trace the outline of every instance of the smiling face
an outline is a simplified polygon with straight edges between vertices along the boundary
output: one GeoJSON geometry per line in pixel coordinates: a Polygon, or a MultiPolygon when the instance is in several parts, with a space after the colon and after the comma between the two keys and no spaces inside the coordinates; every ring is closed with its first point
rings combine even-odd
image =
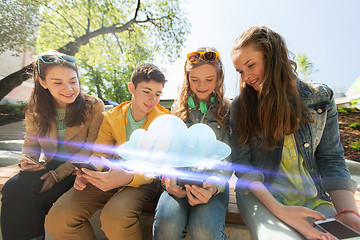
{"type": "Polygon", "coordinates": [[[52,96],[55,102],[56,108],[60,108],[65,109],[69,104],[73,103],[78,96],[80,91],[79,80],[75,70],[69,67],[56,65],[57,66],[52,66],[47,68],[46,72],[45,79],[39,78],[39,82],[43,88],[48,89],[52,96]]]}
{"type": "Polygon", "coordinates": [[[236,71],[240,73],[241,80],[252,87],[257,91],[259,91],[263,82],[265,65],[265,61],[263,52],[257,50],[250,44],[239,49],[233,52],[232,57],[233,64],[236,70],[236,71]]]}
{"type": "Polygon", "coordinates": [[[139,82],[136,87],[133,82],[128,82],[128,88],[131,95],[132,93],[132,101],[131,110],[132,116],[136,122],[143,120],[154,107],[159,103],[161,94],[162,94],[162,90],[165,84],[152,80],[148,82],[144,81],[139,82]]]}
{"type": "Polygon", "coordinates": [[[191,70],[188,75],[188,78],[191,91],[195,94],[198,102],[204,101],[210,104],[210,97],[213,91],[214,91],[216,87],[217,77],[216,67],[210,64],[205,64],[200,66],[199,66],[192,69],[191,70]]]}

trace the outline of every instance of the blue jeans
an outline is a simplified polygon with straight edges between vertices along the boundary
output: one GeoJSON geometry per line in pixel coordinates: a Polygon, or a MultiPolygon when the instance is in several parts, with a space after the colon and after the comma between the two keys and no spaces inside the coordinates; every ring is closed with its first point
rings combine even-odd
{"type": "Polygon", "coordinates": [[[221,240],[228,239],[224,233],[226,212],[229,200],[229,188],[227,184],[225,191],[216,195],[212,196],[208,203],[194,206],[189,205],[187,198],[177,198],[171,195],[165,190],[161,195],[156,210],[154,223],[153,224],[153,239],[158,240],[173,239],[171,240],[185,239],[187,227],[188,227],[189,234],[192,240],[198,240],[202,239],[207,240],[221,240]]]}

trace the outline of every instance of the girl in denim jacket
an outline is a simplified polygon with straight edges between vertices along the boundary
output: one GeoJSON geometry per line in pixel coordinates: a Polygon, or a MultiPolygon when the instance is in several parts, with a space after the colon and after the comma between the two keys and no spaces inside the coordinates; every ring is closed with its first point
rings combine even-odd
{"type": "Polygon", "coordinates": [[[237,177],[237,205],[251,232],[253,239],[303,239],[303,236],[309,239],[333,239],[330,234],[321,232],[315,229],[310,219],[318,220],[335,215],[337,219],[359,231],[360,227],[360,219],[354,198],[356,183],[352,181],[346,166],[338,129],[337,112],[332,90],[325,85],[305,83],[297,79],[295,62],[289,59],[289,52],[283,39],[279,34],[264,26],[255,26],[247,30],[235,41],[232,51],[232,60],[236,71],[240,73],[240,94],[233,102],[231,108],[232,123],[235,129],[231,137],[233,146],[232,156],[237,177]]]}
{"type": "MultiPolygon", "coordinates": [[[[184,188],[176,184],[176,177],[167,176],[163,180],[163,184],[166,189],[162,194],[157,206],[153,228],[154,235],[154,239],[184,239],[188,230],[191,239],[227,239],[224,233],[225,219],[226,211],[229,199],[229,191],[227,181],[231,177],[231,172],[224,169],[211,169],[204,171],[197,169],[191,169],[191,173],[197,173],[204,181],[202,186],[185,184],[184,188]]],[[[173,113],[184,121],[188,128],[197,123],[202,123],[206,124],[212,128],[218,140],[229,144],[229,130],[228,123],[229,119],[228,115],[230,105],[229,100],[224,97],[224,75],[221,61],[217,51],[211,48],[199,48],[197,51],[187,54],[187,60],[184,67],[184,80],[179,99],[174,104],[173,109],[173,113]]]]}

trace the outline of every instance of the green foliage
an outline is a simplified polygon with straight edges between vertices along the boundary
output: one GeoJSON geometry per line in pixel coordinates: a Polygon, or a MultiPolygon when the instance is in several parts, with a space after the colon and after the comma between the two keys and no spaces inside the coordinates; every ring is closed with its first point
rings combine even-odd
{"type": "Polygon", "coordinates": [[[47,1],[41,0],[41,21],[36,45],[38,53],[53,49],[59,49],[72,42],[76,45],[72,51],[76,53],[84,87],[84,91],[104,99],[121,102],[130,98],[127,88],[127,84],[134,68],[138,65],[145,62],[151,62],[161,57],[161,61],[172,61],[179,57],[186,36],[189,32],[189,25],[186,20],[186,16],[181,7],[181,1],[175,0],[142,0],[135,19],[135,13],[138,6],[137,1],[113,0],[53,0],[47,1]]]}
{"type": "Polygon", "coordinates": [[[8,50],[18,53],[22,52],[26,48],[33,48],[35,45],[36,29],[38,25],[38,7],[30,2],[26,0],[0,0],[0,54],[8,50]]]}
{"type": "Polygon", "coordinates": [[[355,129],[360,130],[360,123],[358,122],[352,122],[354,123],[350,123],[349,126],[350,127],[355,129]]]}
{"type": "Polygon", "coordinates": [[[354,149],[356,150],[354,151],[360,152],[360,140],[353,142],[351,142],[350,147],[354,149]]]}
{"type": "Polygon", "coordinates": [[[119,67],[118,69],[110,70],[103,66],[93,67],[83,62],[84,69],[86,69],[86,73],[82,77],[82,79],[87,88],[87,92],[92,95],[95,95],[102,99],[113,100],[119,103],[129,100],[131,97],[127,89],[127,83],[129,80],[133,69],[129,69],[132,71],[124,71],[119,67]]]}
{"type": "Polygon", "coordinates": [[[351,106],[355,106],[359,103],[360,99],[355,99],[350,101],[351,106]]]}
{"type": "Polygon", "coordinates": [[[339,106],[338,108],[337,106],[337,111],[340,113],[344,113],[346,114],[350,112],[354,112],[353,111],[358,109],[355,107],[343,107],[339,106]]]}
{"type": "MultiPolygon", "coordinates": [[[[89,93],[97,96],[100,98],[108,100],[113,100],[119,103],[129,100],[131,97],[127,88],[127,84],[130,80],[133,69],[142,63],[152,60],[151,52],[146,49],[145,37],[141,37],[136,44],[131,44],[131,41],[136,42],[134,38],[135,34],[129,37],[125,38],[125,42],[124,47],[120,50],[118,50],[117,42],[108,40],[105,45],[103,39],[104,38],[92,39],[88,45],[82,47],[77,55],[79,61],[82,74],[82,79],[84,84],[87,88],[89,93]],[[91,46],[97,46],[95,48],[91,46]],[[116,49],[119,51],[114,51],[116,49]]],[[[102,36],[111,38],[111,34],[110,36],[102,36]]],[[[136,35],[140,36],[141,32],[136,35]]]]}
{"type": "Polygon", "coordinates": [[[310,76],[314,73],[318,71],[319,70],[314,70],[314,68],[313,64],[306,54],[302,53],[304,54],[299,54],[295,55],[294,59],[297,64],[297,72],[299,72],[300,73],[302,78],[306,81],[311,81],[311,80],[310,76]]]}
{"type": "MultiPolygon", "coordinates": [[[[77,40],[90,33],[101,39],[106,44],[113,45],[114,41],[119,46],[112,49],[117,52],[125,52],[127,47],[126,44],[134,44],[145,40],[147,48],[153,54],[157,53],[161,56],[167,56],[171,62],[178,57],[185,40],[185,36],[189,33],[189,25],[187,21],[185,13],[180,6],[182,1],[174,0],[145,0],[141,1],[140,8],[137,14],[135,21],[128,25],[124,31],[114,33],[112,32],[116,27],[120,27],[131,21],[134,17],[137,6],[137,1],[90,0],[86,1],[82,0],[52,0],[50,1],[42,1],[42,21],[40,25],[37,41],[38,51],[44,51],[51,49],[58,49],[63,46],[68,42],[77,40]],[[129,42],[130,37],[133,41],[129,42]]],[[[90,44],[85,37],[84,44],[90,44]]]]}
{"type": "Polygon", "coordinates": [[[338,113],[343,113],[347,114],[349,112],[343,107],[338,107],[337,109],[338,113]]]}
{"type": "Polygon", "coordinates": [[[19,115],[23,115],[23,111],[27,103],[23,102],[18,102],[18,104],[6,104],[7,110],[9,113],[19,115]]]}
{"type": "Polygon", "coordinates": [[[149,38],[150,42],[149,43],[152,47],[153,51],[161,53],[160,57],[161,56],[167,56],[170,61],[180,57],[181,48],[182,48],[185,40],[185,36],[189,33],[190,25],[187,20],[187,16],[185,12],[179,9],[182,9],[181,5],[183,1],[179,0],[157,0],[151,1],[144,1],[142,7],[143,12],[141,13],[145,16],[158,19],[158,22],[154,24],[158,27],[153,28],[152,24],[147,24],[144,30],[144,34],[148,36],[159,36],[155,38],[153,37],[149,38]],[[164,14],[164,9],[168,17],[169,18],[159,17],[164,14]]]}

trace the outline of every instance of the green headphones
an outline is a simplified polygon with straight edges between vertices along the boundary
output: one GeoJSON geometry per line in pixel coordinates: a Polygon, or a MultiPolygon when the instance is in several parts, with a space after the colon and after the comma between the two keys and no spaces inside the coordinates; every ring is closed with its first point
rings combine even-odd
{"type": "MultiPolygon", "coordinates": [[[[208,107],[206,102],[202,101],[199,104],[201,113],[204,114],[208,111],[208,107]]],[[[189,96],[187,102],[189,107],[193,109],[196,107],[194,99],[193,100],[192,96],[189,96]]],[[[215,97],[213,96],[211,96],[210,100],[211,104],[215,103],[215,97]]]]}

